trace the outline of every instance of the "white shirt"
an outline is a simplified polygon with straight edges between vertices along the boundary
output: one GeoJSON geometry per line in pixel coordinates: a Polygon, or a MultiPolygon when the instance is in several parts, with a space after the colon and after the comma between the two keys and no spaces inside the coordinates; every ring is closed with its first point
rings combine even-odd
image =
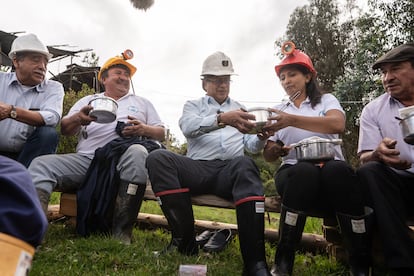
{"type": "MultiPolygon", "coordinates": [[[[297,115],[314,117],[323,116],[330,110],[339,110],[345,115],[344,111],[336,97],[331,94],[323,94],[321,98],[321,102],[312,108],[309,98],[306,98],[298,108],[291,101],[284,111],[284,112],[297,115]]],[[[284,144],[288,146],[301,140],[315,136],[326,139],[339,139],[339,134],[326,134],[314,132],[294,127],[287,127],[276,132],[275,135],[268,139],[272,141],[281,140],[284,144]]],[[[287,164],[296,164],[297,162],[295,150],[293,148],[286,157],[282,157],[282,165],[287,164]]],[[[335,159],[338,160],[345,160],[344,159],[340,145],[335,145],[335,159]]],[[[280,109],[286,105],[284,104],[280,104],[273,107],[276,109],[280,109]]]]}
{"type": "MultiPolygon", "coordinates": [[[[96,149],[103,146],[114,139],[119,138],[119,136],[115,131],[115,129],[118,121],[128,122],[128,115],[135,117],[144,124],[155,126],[164,126],[164,125],[154,107],[150,101],[142,97],[131,94],[128,94],[116,101],[118,103],[117,116],[114,122],[105,124],[101,124],[93,122],[87,126],[83,126],[78,136],[77,153],[87,156],[92,159],[96,149]],[[87,132],[87,138],[85,138],[84,132],[87,132]]],[[[75,103],[66,116],[70,116],[77,112],[79,112],[81,108],[89,104],[92,99],[105,93],[90,95],[86,96],[75,103]]]]}

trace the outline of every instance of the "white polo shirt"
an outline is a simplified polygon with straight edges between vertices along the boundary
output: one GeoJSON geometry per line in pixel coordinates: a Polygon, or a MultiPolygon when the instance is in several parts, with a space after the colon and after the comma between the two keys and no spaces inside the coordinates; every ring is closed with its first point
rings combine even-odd
{"type": "MultiPolygon", "coordinates": [[[[284,112],[301,116],[311,116],[309,117],[324,116],[330,110],[339,110],[345,115],[344,111],[336,97],[331,94],[323,94],[321,98],[321,102],[312,108],[309,98],[302,102],[300,106],[296,107],[292,102],[287,106],[284,112]]],[[[273,136],[268,139],[272,141],[281,140],[287,146],[307,138],[315,136],[326,139],[339,139],[339,134],[326,134],[314,132],[294,127],[287,127],[276,132],[274,136],[273,136]]],[[[286,157],[282,157],[282,165],[287,164],[296,164],[297,162],[295,150],[293,148],[286,157]]],[[[345,160],[344,159],[340,145],[335,145],[335,159],[338,160],[345,160]]],[[[280,104],[273,107],[276,109],[280,109],[286,105],[284,104],[280,104]]]]}
{"type": "MultiPolygon", "coordinates": [[[[96,149],[103,146],[114,139],[119,138],[119,136],[115,131],[115,129],[118,121],[128,122],[128,115],[133,116],[143,123],[154,126],[164,126],[164,125],[154,107],[150,101],[142,97],[131,94],[128,94],[116,101],[118,104],[117,117],[115,121],[111,123],[102,124],[93,122],[89,125],[83,126],[78,136],[77,153],[88,156],[92,159],[96,149]],[[87,138],[85,138],[82,132],[87,132],[87,138]]],[[[104,93],[91,95],[86,96],[75,103],[66,116],[70,116],[75,113],[80,111],[81,108],[89,104],[92,99],[98,95],[103,95],[104,93]]]]}

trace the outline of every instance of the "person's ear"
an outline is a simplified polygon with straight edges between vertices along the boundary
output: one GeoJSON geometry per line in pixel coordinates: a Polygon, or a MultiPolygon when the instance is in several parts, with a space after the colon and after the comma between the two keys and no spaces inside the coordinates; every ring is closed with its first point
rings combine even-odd
{"type": "Polygon", "coordinates": [[[205,84],[206,86],[206,82],[204,78],[202,81],[202,88],[205,92],[206,91],[205,84]]]}

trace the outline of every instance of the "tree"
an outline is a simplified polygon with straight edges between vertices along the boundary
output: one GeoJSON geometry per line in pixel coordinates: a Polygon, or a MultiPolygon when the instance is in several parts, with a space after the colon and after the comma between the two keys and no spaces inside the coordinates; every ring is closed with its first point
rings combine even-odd
{"type": "Polygon", "coordinates": [[[383,88],[377,74],[371,68],[372,65],[379,56],[393,47],[406,42],[414,41],[414,30],[412,27],[414,23],[414,2],[409,0],[385,1],[369,1],[369,10],[355,19],[350,18],[349,20],[342,24],[343,31],[351,34],[346,44],[349,58],[345,65],[345,70],[343,75],[338,77],[334,89],[334,93],[340,101],[347,114],[347,122],[346,126],[344,150],[346,156],[349,162],[355,166],[359,163],[356,155],[359,130],[359,117],[364,105],[379,95],[383,93],[383,88]]]}
{"type": "Polygon", "coordinates": [[[310,56],[318,73],[318,79],[323,90],[331,92],[337,77],[343,74],[344,70],[344,64],[347,59],[345,49],[346,33],[341,32],[339,21],[339,10],[336,2],[329,0],[311,0],[309,4],[302,7],[296,8],[290,18],[285,35],[283,37],[276,40],[276,45],[281,45],[283,41],[290,40],[294,42],[298,48],[302,50],[310,56]]]}
{"type": "Polygon", "coordinates": [[[377,19],[376,24],[381,27],[384,32],[387,39],[385,46],[384,44],[385,49],[389,49],[400,44],[414,41],[414,0],[396,0],[392,1],[382,0],[368,0],[371,10],[371,14],[377,15],[376,18],[377,19]]]}
{"type": "Polygon", "coordinates": [[[87,66],[92,67],[98,67],[99,57],[100,56],[97,56],[95,52],[91,52],[90,54],[88,53],[85,54],[82,60],[82,63],[85,63],[87,66]]]}

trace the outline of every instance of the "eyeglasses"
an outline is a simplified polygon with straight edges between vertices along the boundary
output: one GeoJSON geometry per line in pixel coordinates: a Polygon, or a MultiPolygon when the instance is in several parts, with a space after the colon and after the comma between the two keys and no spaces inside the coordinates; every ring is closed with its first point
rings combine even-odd
{"type": "Polygon", "coordinates": [[[214,78],[208,77],[210,78],[205,78],[206,81],[211,82],[218,86],[222,84],[222,83],[227,84],[229,84],[231,81],[230,77],[223,77],[219,78],[221,77],[214,78]]]}

